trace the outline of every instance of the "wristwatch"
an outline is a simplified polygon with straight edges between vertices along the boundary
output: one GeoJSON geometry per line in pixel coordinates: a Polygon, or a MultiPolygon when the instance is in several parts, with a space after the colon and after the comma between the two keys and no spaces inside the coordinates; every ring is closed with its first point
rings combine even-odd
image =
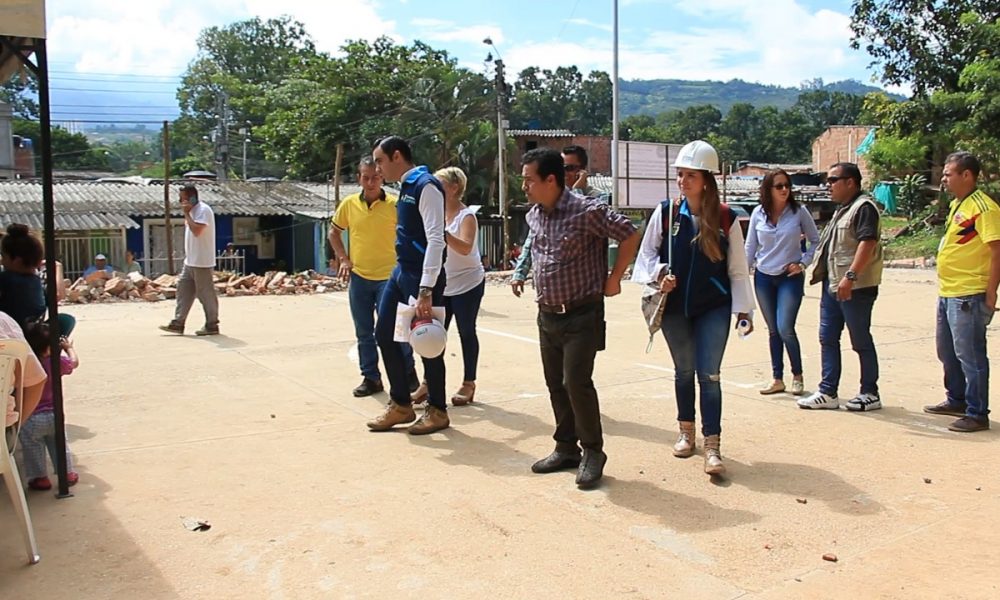
{"type": "Polygon", "coordinates": [[[857,280],[857,274],[856,272],[852,270],[848,270],[845,274],[845,278],[848,280],[853,282],[857,280]]]}
{"type": "Polygon", "coordinates": [[[418,296],[421,298],[428,298],[432,296],[432,288],[428,287],[420,287],[419,289],[418,296]]]}

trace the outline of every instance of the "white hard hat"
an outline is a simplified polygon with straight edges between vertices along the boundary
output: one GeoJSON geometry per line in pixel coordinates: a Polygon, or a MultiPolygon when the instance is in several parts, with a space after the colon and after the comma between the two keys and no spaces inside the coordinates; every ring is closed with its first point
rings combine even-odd
{"type": "Polygon", "coordinates": [[[441,355],[445,350],[447,338],[447,331],[438,320],[431,319],[414,319],[411,324],[411,329],[409,341],[413,351],[423,358],[435,358],[441,355]]]}
{"type": "Polygon", "coordinates": [[[700,140],[696,140],[685,145],[681,149],[675,162],[671,167],[676,167],[707,171],[711,173],[716,174],[720,172],[718,155],[715,149],[708,143],[700,140]]]}

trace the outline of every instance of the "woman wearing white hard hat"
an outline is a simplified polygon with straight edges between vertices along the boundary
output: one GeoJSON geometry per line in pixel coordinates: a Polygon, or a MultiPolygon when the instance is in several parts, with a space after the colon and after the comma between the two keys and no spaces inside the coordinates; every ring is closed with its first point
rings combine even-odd
{"type": "MultiPolygon", "coordinates": [[[[472,403],[475,397],[479,344],[476,328],[476,321],[485,290],[485,271],[478,246],[478,223],[474,212],[462,202],[468,180],[465,173],[457,167],[448,167],[437,171],[434,175],[440,181],[445,192],[445,239],[448,251],[444,265],[447,279],[446,287],[444,292],[446,313],[445,329],[449,327],[452,319],[456,321],[461,342],[464,370],[462,387],[450,398],[454,406],[461,406],[472,403]]],[[[427,399],[427,388],[423,383],[413,395],[413,401],[419,403],[427,399]]]]}
{"type": "Polygon", "coordinates": [[[694,141],[682,148],[673,166],[677,168],[677,181],[682,197],[676,201],[665,200],[654,210],[646,229],[632,279],[641,283],[659,282],[659,289],[667,295],[661,326],[674,363],[676,396],[680,433],[672,454],[684,458],[695,454],[695,383],[697,375],[705,453],[704,471],[712,476],[725,472],[720,451],[722,393],[720,382],[720,368],[734,312],[737,316],[737,326],[745,336],[753,329],[751,314],[754,306],[742,232],[734,211],[721,202],[715,174],[719,172],[719,161],[715,148],[703,141],[694,141]]]}

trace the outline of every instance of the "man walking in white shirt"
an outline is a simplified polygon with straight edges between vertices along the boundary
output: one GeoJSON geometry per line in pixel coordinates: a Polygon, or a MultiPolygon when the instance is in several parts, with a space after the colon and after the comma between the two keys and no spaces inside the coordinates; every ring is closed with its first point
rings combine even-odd
{"type": "Polygon", "coordinates": [[[161,330],[172,333],[183,334],[186,319],[196,297],[203,307],[206,319],[204,327],[196,331],[197,336],[219,335],[218,299],[214,286],[213,276],[216,259],[216,238],[214,214],[210,206],[199,200],[196,187],[192,184],[187,184],[180,190],[180,202],[184,212],[185,230],[185,256],[183,268],[177,287],[175,317],[168,325],[159,326],[161,330]]]}

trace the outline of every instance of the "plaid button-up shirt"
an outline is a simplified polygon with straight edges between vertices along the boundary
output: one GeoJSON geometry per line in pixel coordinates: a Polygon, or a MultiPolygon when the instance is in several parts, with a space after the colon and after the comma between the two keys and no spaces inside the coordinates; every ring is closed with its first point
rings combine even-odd
{"type": "Polygon", "coordinates": [[[608,274],[606,247],[608,237],[622,242],[635,233],[636,229],[627,217],[613,211],[605,204],[597,200],[572,194],[567,188],[551,213],[547,213],[538,205],[532,207],[527,214],[527,223],[534,238],[531,247],[531,257],[537,300],[539,304],[554,305],[565,304],[598,294],[603,294],[608,274]]]}

